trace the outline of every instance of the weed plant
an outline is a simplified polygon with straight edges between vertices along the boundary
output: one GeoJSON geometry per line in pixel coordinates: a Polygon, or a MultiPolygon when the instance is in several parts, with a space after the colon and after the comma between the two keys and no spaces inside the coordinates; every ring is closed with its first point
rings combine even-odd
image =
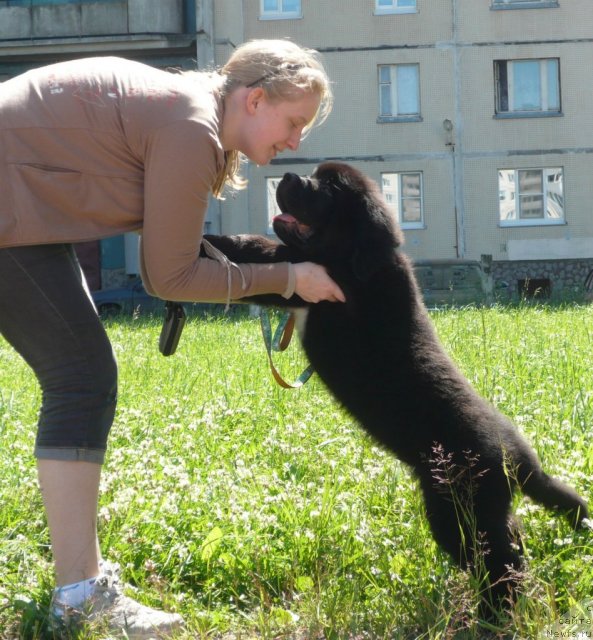
{"type": "MultiPolygon", "coordinates": [[[[134,597],[149,605],[182,612],[188,623],[188,632],[179,638],[408,639],[546,638],[554,636],[553,620],[578,605],[593,618],[593,532],[572,532],[565,521],[518,496],[516,503],[528,563],[520,599],[510,616],[488,626],[478,621],[476,592],[481,588],[470,576],[456,569],[432,541],[419,494],[406,468],[374,444],[331,399],[316,376],[302,389],[285,391],[272,381],[256,320],[243,317],[190,319],[176,354],[166,359],[158,353],[159,318],[120,318],[106,321],[120,367],[120,400],[102,480],[99,516],[100,536],[104,555],[120,565],[134,597]]],[[[547,471],[563,478],[593,503],[593,367],[593,306],[565,305],[449,309],[431,313],[443,343],[477,390],[515,421],[536,448],[547,471]]],[[[39,391],[34,377],[7,344],[0,341],[0,639],[50,639],[45,625],[53,581],[49,540],[32,456],[39,391]]],[[[302,355],[295,344],[276,361],[286,378],[296,377],[305,364],[302,355]]],[[[87,630],[79,638],[106,638],[98,630],[87,630]]]]}

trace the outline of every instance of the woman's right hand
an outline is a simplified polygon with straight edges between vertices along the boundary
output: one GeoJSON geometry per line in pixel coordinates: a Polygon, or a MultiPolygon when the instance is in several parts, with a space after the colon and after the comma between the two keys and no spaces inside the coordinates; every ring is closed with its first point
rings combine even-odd
{"type": "Polygon", "coordinates": [[[324,300],[335,302],[345,302],[345,298],[344,294],[338,285],[328,275],[325,267],[311,262],[293,263],[296,284],[295,291],[304,301],[315,303],[324,300]]]}

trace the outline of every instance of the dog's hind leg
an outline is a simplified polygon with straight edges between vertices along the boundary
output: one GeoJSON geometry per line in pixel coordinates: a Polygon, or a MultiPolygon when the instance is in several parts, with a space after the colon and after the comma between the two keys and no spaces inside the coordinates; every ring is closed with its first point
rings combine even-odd
{"type": "Polygon", "coordinates": [[[427,516],[436,542],[446,551],[461,568],[470,570],[475,578],[476,588],[480,596],[479,614],[481,618],[493,620],[515,599],[517,584],[522,563],[520,544],[516,544],[509,517],[510,493],[503,498],[499,492],[499,502],[485,499],[478,494],[475,500],[464,504],[451,497],[444,494],[432,485],[431,489],[424,489],[427,516]]]}
{"type": "Polygon", "coordinates": [[[486,619],[494,619],[502,610],[506,610],[516,600],[518,584],[521,578],[521,569],[523,564],[521,544],[516,538],[516,532],[513,520],[499,512],[497,517],[493,519],[489,516],[487,520],[478,518],[477,526],[482,540],[481,559],[484,565],[479,569],[485,576],[484,587],[481,593],[480,616],[486,619]]]}

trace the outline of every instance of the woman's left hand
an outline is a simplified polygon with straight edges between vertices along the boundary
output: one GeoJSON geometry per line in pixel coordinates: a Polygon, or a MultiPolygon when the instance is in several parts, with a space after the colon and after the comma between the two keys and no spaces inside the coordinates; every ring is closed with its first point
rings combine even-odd
{"type": "Polygon", "coordinates": [[[293,265],[296,280],[295,293],[299,295],[305,301],[315,303],[324,300],[335,302],[345,302],[345,297],[343,291],[327,273],[325,267],[311,262],[298,263],[293,265]]]}

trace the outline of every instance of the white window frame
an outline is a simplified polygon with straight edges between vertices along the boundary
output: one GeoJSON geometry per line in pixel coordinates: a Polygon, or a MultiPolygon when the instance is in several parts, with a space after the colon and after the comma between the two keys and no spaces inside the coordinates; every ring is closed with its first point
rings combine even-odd
{"type": "Polygon", "coordinates": [[[383,195],[388,205],[393,212],[401,228],[405,230],[425,228],[423,198],[424,194],[423,181],[423,173],[420,171],[390,171],[381,173],[381,187],[383,195]],[[406,196],[403,194],[402,181],[403,177],[412,175],[419,177],[419,196],[406,196]],[[403,204],[405,200],[414,200],[418,201],[420,212],[420,219],[416,221],[405,221],[403,216],[404,208],[403,204]],[[387,175],[396,180],[397,184],[389,186],[387,183],[387,175]]]}
{"type": "Polygon", "coordinates": [[[279,177],[266,177],[266,199],[267,221],[267,233],[271,235],[275,233],[274,231],[272,222],[274,217],[282,213],[276,201],[276,190],[282,178],[281,176],[279,177]]]}
{"type": "Polygon", "coordinates": [[[417,0],[414,1],[414,7],[402,6],[402,0],[390,0],[390,6],[379,5],[379,0],[375,0],[375,9],[374,14],[377,15],[408,14],[418,12],[417,5],[417,0]]]}
{"type": "Polygon", "coordinates": [[[560,58],[535,58],[533,59],[522,59],[500,60],[495,61],[495,91],[496,97],[495,114],[498,118],[527,116],[527,117],[550,116],[561,115],[560,58]],[[539,108],[527,109],[521,109],[515,108],[515,95],[513,91],[513,85],[515,65],[524,62],[539,63],[539,78],[541,91],[539,108]],[[558,105],[550,107],[549,101],[548,65],[552,62],[556,62],[556,90],[558,105]],[[507,107],[505,111],[502,106],[502,99],[503,81],[500,76],[503,62],[506,67],[506,89],[507,107]]]}
{"type": "Polygon", "coordinates": [[[302,0],[298,0],[299,6],[296,11],[283,10],[283,0],[276,0],[278,8],[275,11],[265,10],[265,0],[260,0],[260,20],[271,20],[294,19],[298,19],[302,18],[302,0]]]}
{"type": "Polygon", "coordinates": [[[502,227],[566,225],[566,214],[564,202],[564,167],[521,167],[519,168],[502,168],[498,170],[499,198],[499,225],[502,227]],[[540,171],[542,176],[541,182],[542,188],[541,192],[535,192],[531,194],[521,193],[519,173],[527,171],[540,171]],[[543,216],[538,218],[531,218],[521,217],[521,213],[523,197],[527,198],[531,195],[542,198],[542,206],[543,216]],[[551,209],[556,208],[552,194],[552,189],[547,186],[551,183],[557,182],[560,177],[560,196],[562,200],[561,205],[562,209],[561,216],[554,216],[550,214],[551,209]],[[504,188],[502,172],[513,173],[512,180],[508,181],[508,187],[504,188]],[[513,212],[513,217],[509,217],[505,213],[505,209],[513,212]]]}
{"type": "Polygon", "coordinates": [[[377,68],[378,93],[379,109],[378,122],[415,122],[421,120],[420,87],[420,65],[417,63],[402,63],[400,64],[380,64],[377,68]],[[389,114],[383,113],[383,88],[389,87],[391,106],[397,109],[398,101],[398,72],[405,67],[413,67],[417,70],[416,75],[417,81],[415,98],[417,106],[417,111],[412,113],[393,113],[393,111],[389,114]],[[381,80],[381,70],[388,67],[390,79],[388,83],[381,80]]]}

